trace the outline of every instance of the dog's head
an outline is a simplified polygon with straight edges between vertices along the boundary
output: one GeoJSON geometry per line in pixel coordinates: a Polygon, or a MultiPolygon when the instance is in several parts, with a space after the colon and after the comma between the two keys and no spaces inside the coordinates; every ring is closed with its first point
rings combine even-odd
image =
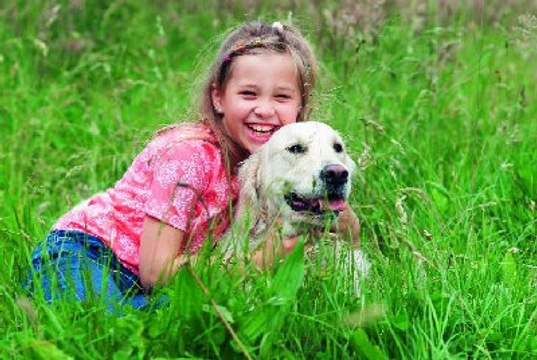
{"type": "Polygon", "coordinates": [[[244,162],[239,172],[239,177],[241,184],[240,204],[250,207],[255,216],[255,211],[269,212],[268,216],[280,216],[287,220],[307,217],[310,221],[316,218],[322,219],[326,213],[336,213],[341,209],[348,197],[351,189],[351,176],[356,167],[355,163],[346,153],[343,141],[337,132],[326,124],[312,121],[288,124],[281,128],[261,147],[244,162]]]}

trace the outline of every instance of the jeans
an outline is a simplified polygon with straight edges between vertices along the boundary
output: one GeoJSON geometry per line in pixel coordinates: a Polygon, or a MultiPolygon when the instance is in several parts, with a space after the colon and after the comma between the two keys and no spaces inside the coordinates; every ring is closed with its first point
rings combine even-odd
{"type": "Polygon", "coordinates": [[[147,309],[150,305],[150,298],[141,285],[139,277],[121,264],[109,248],[107,248],[99,238],[80,231],[68,230],[56,230],[51,232],[43,243],[39,244],[32,254],[32,269],[29,273],[27,282],[25,287],[35,296],[40,292],[47,302],[51,303],[59,299],[74,299],[81,302],[90,299],[95,299],[107,307],[111,313],[121,313],[122,305],[130,305],[136,309],[147,309]]]}

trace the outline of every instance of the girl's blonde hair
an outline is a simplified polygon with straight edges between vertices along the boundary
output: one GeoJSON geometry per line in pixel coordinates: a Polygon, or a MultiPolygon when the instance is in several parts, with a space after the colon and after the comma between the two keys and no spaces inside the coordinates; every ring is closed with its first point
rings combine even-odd
{"type": "Polygon", "coordinates": [[[239,162],[245,159],[249,154],[246,150],[237,145],[228,135],[224,128],[222,120],[223,115],[217,112],[212,101],[212,94],[213,88],[223,93],[231,74],[234,59],[239,56],[265,52],[283,54],[290,54],[297,66],[301,96],[301,107],[296,121],[302,121],[308,117],[311,110],[311,96],[315,85],[317,74],[317,61],[310,45],[298,29],[290,25],[284,24],[278,22],[271,25],[261,21],[245,22],[230,32],[221,45],[216,57],[211,66],[203,87],[203,94],[200,105],[201,121],[207,125],[215,132],[221,147],[232,169],[236,168],[239,162]]]}

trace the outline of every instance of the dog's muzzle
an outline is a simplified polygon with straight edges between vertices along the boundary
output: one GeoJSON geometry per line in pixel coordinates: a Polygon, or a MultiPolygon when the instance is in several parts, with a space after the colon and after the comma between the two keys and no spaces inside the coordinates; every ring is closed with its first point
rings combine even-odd
{"type": "Polygon", "coordinates": [[[344,205],[346,198],[345,187],[348,181],[349,175],[348,171],[343,165],[327,165],[321,170],[320,177],[323,184],[324,194],[318,196],[310,197],[291,192],[284,195],[285,200],[292,210],[298,212],[308,212],[318,215],[329,211],[333,212],[337,215],[344,205]]]}

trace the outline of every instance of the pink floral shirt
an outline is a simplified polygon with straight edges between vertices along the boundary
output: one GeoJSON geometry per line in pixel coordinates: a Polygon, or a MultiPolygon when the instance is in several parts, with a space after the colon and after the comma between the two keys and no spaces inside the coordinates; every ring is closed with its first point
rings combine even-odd
{"type": "Polygon", "coordinates": [[[139,275],[139,259],[140,237],[145,216],[152,217],[185,232],[184,245],[180,252],[188,250],[194,253],[199,249],[209,234],[217,238],[222,235],[229,223],[227,213],[230,201],[235,202],[238,195],[238,184],[235,175],[229,182],[226,172],[221,150],[213,133],[204,125],[183,125],[166,131],[155,138],[135,159],[125,174],[111,189],[95,195],[88,200],[76,206],[53,225],[54,230],[80,230],[98,237],[111,249],[122,264],[139,275]]]}

